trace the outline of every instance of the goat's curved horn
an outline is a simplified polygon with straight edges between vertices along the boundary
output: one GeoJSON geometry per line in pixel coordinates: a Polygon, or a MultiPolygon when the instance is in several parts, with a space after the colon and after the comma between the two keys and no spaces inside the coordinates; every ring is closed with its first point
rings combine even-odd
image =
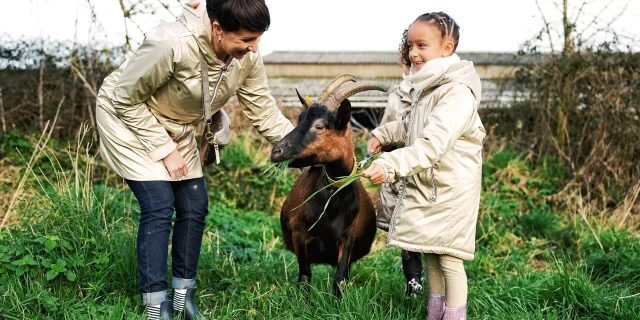
{"type": "Polygon", "coordinates": [[[348,81],[356,82],[356,77],[350,74],[341,74],[332,80],[329,85],[325,88],[317,100],[318,104],[324,104],[324,101],[329,97],[332,92],[336,90],[339,86],[348,81]]]}
{"type": "Polygon", "coordinates": [[[384,84],[378,82],[372,81],[363,81],[349,86],[341,88],[336,91],[327,98],[325,104],[329,110],[333,110],[337,108],[343,100],[348,98],[353,95],[363,91],[372,90],[376,90],[386,92],[388,91],[388,86],[384,84]]]}
{"type": "Polygon", "coordinates": [[[308,97],[303,97],[295,87],[295,90],[299,99],[302,104],[303,109],[309,108],[313,103],[311,100],[306,98],[308,97]]]}

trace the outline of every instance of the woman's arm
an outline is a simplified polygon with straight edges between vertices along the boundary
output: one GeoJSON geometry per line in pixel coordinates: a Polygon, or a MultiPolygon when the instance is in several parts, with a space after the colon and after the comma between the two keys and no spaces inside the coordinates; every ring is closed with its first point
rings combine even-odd
{"type": "Polygon", "coordinates": [[[144,41],[131,57],[127,61],[113,91],[112,101],[117,115],[135,135],[144,147],[153,161],[161,160],[174,151],[177,147],[166,130],[151,113],[145,101],[153,95],[157,89],[166,83],[173,74],[176,63],[179,59],[180,45],[176,36],[164,27],[158,26],[147,33],[144,41]]]}
{"type": "Polygon", "coordinates": [[[293,126],[289,120],[285,118],[277,107],[275,100],[270,94],[267,77],[265,73],[262,57],[258,53],[256,62],[252,70],[242,86],[237,92],[238,101],[244,106],[243,112],[257,130],[268,140],[273,143],[279,141],[288,133],[293,130],[293,126]]]}

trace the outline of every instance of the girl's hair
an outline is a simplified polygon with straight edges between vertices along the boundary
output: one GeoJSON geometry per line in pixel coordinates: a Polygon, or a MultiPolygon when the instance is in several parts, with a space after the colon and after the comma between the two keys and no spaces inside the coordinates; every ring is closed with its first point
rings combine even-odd
{"type": "Polygon", "coordinates": [[[264,0],[206,0],[206,9],[211,22],[217,21],[225,32],[235,32],[241,29],[253,32],[266,32],[270,25],[270,14],[264,0]]]}
{"type": "MultiPolygon", "coordinates": [[[[452,18],[447,14],[443,12],[434,12],[420,15],[412,24],[418,21],[426,22],[431,24],[439,29],[443,40],[449,36],[454,42],[454,47],[453,52],[455,52],[458,45],[460,34],[460,28],[453,18],[452,18]]],[[[410,66],[411,64],[409,57],[409,49],[407,41],[408,35],[408,29],[405,29],[402,40],[399,47],[399,51],[400,61],[403,65],[410,66]]]]}

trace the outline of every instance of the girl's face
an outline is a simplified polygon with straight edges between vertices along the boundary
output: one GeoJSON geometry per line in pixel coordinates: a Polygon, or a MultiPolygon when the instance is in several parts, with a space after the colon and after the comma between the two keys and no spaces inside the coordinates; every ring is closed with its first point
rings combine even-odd
{"type": "Polygon", "coordinates": [[[212,44],[220,49],[227,54],[236,59],[241,59],[250,51],[254,53],[258,51],[260,38],[263,32],[254,32],[241,29],[234,32],[224,32],[217,21],[213,23],[212,44]],[[218,36],[222,40],[218,43],[218,36]]]}
{"type": "Polygon", "coordinates": [[[453,52],[454,44],[450,39],[443,39],[439,29],[431,24],[435,22],[432,22],[417,21],[411,25],[408,31],[407,44],[409,48],[409,57],[416,72],[420,70],[424,65],[427,62],[434,59],[450,56],[453,52]]]}

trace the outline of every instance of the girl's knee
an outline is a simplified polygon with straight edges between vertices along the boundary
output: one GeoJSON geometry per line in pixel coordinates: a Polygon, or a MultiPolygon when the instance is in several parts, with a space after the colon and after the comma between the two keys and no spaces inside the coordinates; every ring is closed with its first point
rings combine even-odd
{"type": "Polygon", "coordinates": [[[440,267],[445,278],[467,277],[464,269],[463,260],[458,258],[446,255],[439,256],[440,263],[440,267]]]}

